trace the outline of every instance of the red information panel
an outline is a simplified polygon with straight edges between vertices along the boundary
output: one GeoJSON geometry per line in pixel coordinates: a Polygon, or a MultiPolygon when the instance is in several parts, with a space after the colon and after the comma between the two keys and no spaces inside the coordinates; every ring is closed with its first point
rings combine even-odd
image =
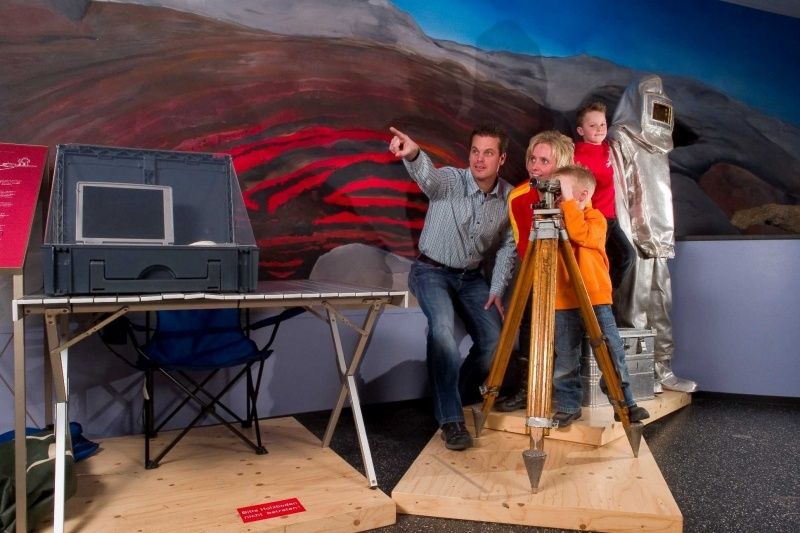
{"type": "Polygon", "coordinates": [[[306,511],[297,498],[291,498],[291,499],[269,502],[237,509],[243,522],[247,523],[306,511]]]}
{"type": "Polygon", "coordinates": [[[0,142],[0,270],[17,270],[22,269],[42,179],[47,161],[47,147],[41,146],[6,144],[0,142]]]}

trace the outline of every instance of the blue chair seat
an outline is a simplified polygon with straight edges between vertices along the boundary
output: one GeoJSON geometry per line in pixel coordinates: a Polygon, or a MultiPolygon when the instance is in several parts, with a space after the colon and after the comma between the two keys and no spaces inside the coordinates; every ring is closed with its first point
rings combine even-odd
{"type": "Polygon", "coordinates": [[[158,327],[147,349],[148,358],[157,365],[167,369],[207,370],[237,366],[268,357],[272,353],[268,350],[261,350],[245,333],[240,323],[239,309],[222,309],[218,310],[177,311],[158,312],[158,327]]]}

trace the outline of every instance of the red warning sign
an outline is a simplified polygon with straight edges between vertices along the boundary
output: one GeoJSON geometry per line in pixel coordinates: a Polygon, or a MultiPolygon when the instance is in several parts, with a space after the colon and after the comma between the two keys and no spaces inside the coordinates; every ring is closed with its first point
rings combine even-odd
{"type": "Polygon", "coordinates": [[[47,146],[20,145],[0,143],[0,269],[22,270],[25,254],[33,221],[36,204],[47,160],[47,146]]]}
{"type": "Polygon", "coordinates": [[[247,523],[306,511],[297,498],[288,499],[272,502],[268,502],[252,506],[244,507],[237,509],[243,522],[247,523]]]}

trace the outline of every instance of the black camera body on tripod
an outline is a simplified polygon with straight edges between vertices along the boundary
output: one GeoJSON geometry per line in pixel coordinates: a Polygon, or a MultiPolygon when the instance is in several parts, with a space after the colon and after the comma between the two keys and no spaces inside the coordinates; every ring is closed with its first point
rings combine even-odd
{"type": "Polygon", "coordinates": [[[561,193],[561,187],[559,179],[542,179],[534,177],[530,181],[530,187],[539,190],[540,202],[534,206],[536,208],[551,209],[555,208],[556,200],[561,193]]]}

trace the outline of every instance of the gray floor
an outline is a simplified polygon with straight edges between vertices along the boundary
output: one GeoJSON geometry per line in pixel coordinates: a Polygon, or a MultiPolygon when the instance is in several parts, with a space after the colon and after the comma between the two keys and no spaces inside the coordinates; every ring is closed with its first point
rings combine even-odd
{"type": "MultiPolygon", "coordinates": [[[[683,514],[685,532],[779,532],[794,533],[800,530],[800,399],[788,399],[696,393],[691,405],[646,426],[644,436],[683,514]]],[[[428,400],[366,406],[363,410],[380,489],[389,494],[438,428],[428,400]]],[[[556,530],[550,529],[403,515],[398,515],[397,524],[380,529],[381,532],[551,532],[556,530]]],[[[363,471],[353,423],[348,411],[343,414],[332,443],[332,448],[354,466],[363,471]]],[[[301,414],[297,419],[320,438],[324,431],[328,412],[301,414]]]]}

